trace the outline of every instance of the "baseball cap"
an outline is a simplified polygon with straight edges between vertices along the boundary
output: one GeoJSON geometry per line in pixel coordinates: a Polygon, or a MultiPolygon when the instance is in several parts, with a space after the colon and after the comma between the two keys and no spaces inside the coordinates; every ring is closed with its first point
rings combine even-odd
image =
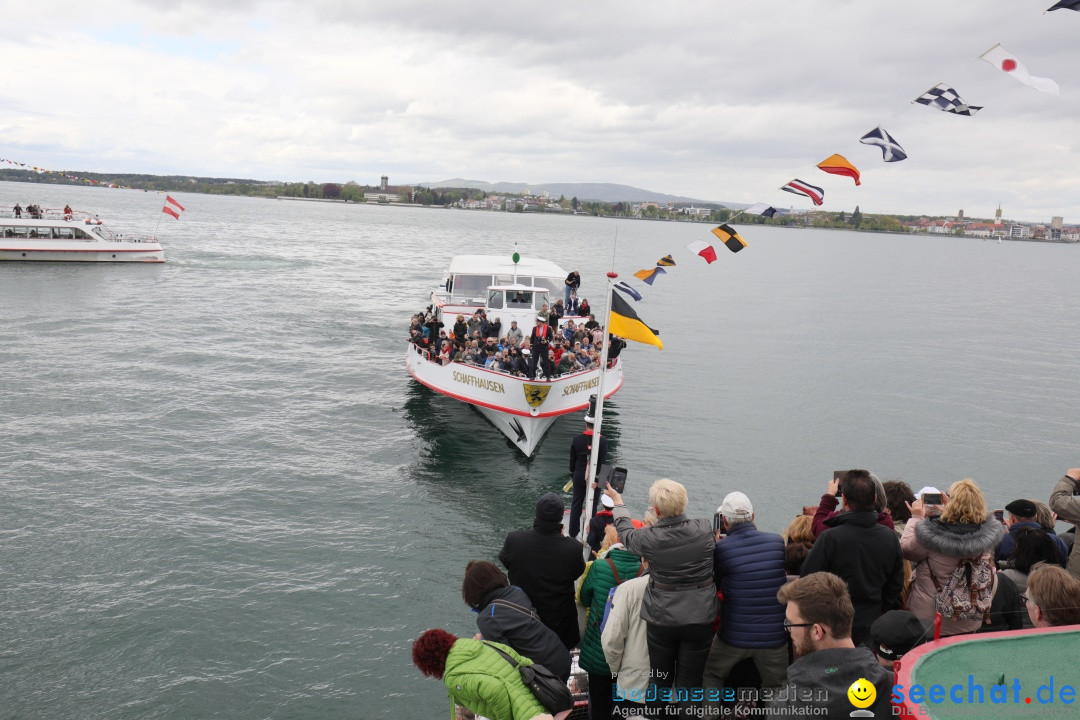
{"type": "Polygon", "coordinates": [[[742,492],[735,491],[727,495],[720,507],[721,514],[726,518],[731,519],[748,518],[753,515],[753,507],[748,497],[742,492]]]}
{"type": "Polygon", "coordinates": [[[887,660],[896,660],[927,639],[928,627],[911,612],[902,610],[892,610],[885,613],[873,622],[870,631],[871,646],[874,652],[880,657],[887,660]]]}

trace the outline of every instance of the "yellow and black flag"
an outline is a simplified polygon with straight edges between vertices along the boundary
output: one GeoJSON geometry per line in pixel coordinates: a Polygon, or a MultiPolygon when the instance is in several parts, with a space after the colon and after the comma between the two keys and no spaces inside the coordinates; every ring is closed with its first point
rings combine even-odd
{"type": "Polygon", "coordinates": [[[645,324],[637,315],[631,306],[616,293],[612,293],[608,332],[625,339],[656,346],[662,350],[663,344],[658,336],[660,332],[645,324]]]}
{"type": "Polygon", "coordinates": [[[739,236],[737,232],[727,224],[722,224],[712,230],[712,233],[718,237],[733,252],[738,252],[748,245],[745,240],[739,236]]]}
{"type": "Polygon", "coordinates": [[[663,257],[656,262],[657,266],[675,266],[676,264],[672,256],[670,254],[663,257]]]}

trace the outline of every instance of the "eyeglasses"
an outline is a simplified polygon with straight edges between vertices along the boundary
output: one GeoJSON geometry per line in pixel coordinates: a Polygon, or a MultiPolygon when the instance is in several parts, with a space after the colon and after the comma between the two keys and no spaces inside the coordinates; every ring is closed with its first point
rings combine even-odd
{"type": "Polygon", "coordinates": [[[790,632],[791,628],[796,627],[811,627],[817,623],[792,623],[789,619],[784,619],[783,626],[786,632],[790,632]]]}
{"type": "Polygon", "coordinates": [[[1026,594],[1022,594],[1021,593],[1020,598],[1025,604],[1027,603],[1036,604],[1034,600],[1027,595],[1026,594]]]}

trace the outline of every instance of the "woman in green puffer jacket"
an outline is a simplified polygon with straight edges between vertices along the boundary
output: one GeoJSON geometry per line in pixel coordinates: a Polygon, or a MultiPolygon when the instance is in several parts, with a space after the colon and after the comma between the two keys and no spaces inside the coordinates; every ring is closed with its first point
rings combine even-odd
{"type": "MultiPolygon", "coordinates": [[[[413,663],[423,674],[443,680],[451,701],[451,719],[455,718],[453,703],[460,704],[475,713],[494,720],[553,720],[552,716],[540,703],[522,681],[518,670],[497,652],[479,640],[459,638],[441,629],[432,629],[423,633],[415,642],[412,649],[413,663]]],[[[523,665],[531,665],[532,661],[519,655],[510,647],[496,643],[491,643],[523,665]]],[[[571,711],[566,711],[557,716],[555,720],[565,718],[571,711]]]]}
{"type": "Polygon", "coordinates": [[[594,720],[613,718],[613,690],[615,682],[603,651],[600,626],[610,589],[624,581],[639,576],[643,570],[640,556],[629,552],[619,543],[615,527],[609,524],[605,529],[604,546],[609,546],[607,552],[600,555],[587,569],[580,587],[580,603],[588,609],[586,628],[580,647],[579,666],[588,672],[590,717],[594,720]]]}

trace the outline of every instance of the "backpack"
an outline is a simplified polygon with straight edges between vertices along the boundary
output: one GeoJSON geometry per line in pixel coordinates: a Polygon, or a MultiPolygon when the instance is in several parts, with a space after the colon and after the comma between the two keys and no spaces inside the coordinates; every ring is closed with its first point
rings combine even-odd
{"type": "Polygon", "coordinates": [[[976,558],[965,558],[960,561],[943,586],[931,572],[930,574],[937,592],[935,600],[935,610],[948,620],[969,620],[981,618],[984,624],[989,621],[991,607],[996,584],[996,572],[990,559],[976,558]]]}

